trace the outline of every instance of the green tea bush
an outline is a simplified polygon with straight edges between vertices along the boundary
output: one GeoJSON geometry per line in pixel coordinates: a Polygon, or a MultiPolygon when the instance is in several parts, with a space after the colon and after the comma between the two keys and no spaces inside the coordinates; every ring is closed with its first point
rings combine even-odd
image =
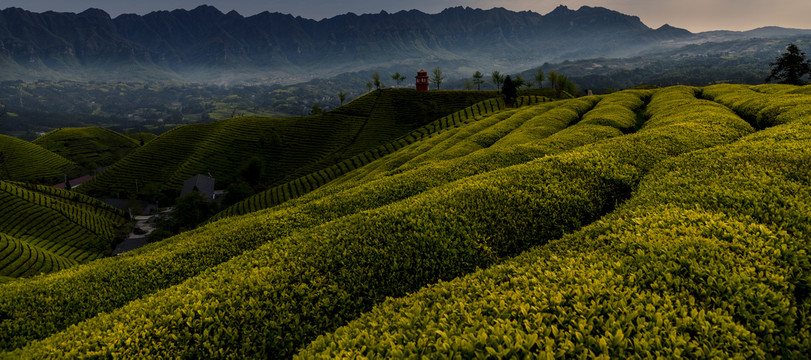
{"type": "MultiPolygon", "coordinates": [[[[753,131],[738,117],[677,88],[654,94],[649,108],[666,108],[660,103],[678,98],[680,106],[706,112],[702,119],[674,112],[681,120],[662,118],[634,134],[615,137],[568,151],[454,181],[389,204],[347,216],[279,238],[179,284],[90,319],[39,342],[34,342],[10,356],[35,357],[62,352],[68,356],[197,357],[287,357],[318,335],[341,326],[389,297],[402,296],[437,281],[450,279],[507,259],[530,247],[548,242],[598,219],[628,198],[643,176],[661,161],[694,150],[725,144],[753,131]]],[[[276,225],[262,218],[274,213],[269,211],[227,221],[261,222],[272,229],[276,225]]],[[[711,315],[711,320],[695,323],[697,331],[722,322],[711,315]]],[[[359,202],[374,200],[355,197],[347,200],[359,202]]],[[[654,304],[669,304],[668,298],[654,304]]],[[[314,204],[328,199],[313,199],[314,204]]]]}
{"type": "Polygon", "coordinates": [[[811,307],[811,262],[807,251],[811,201],[811,174],[807,165],[811,152],[811,118],[804,117],[744,137],[737,141],[691,152],[658,163],[640,184],[633,197],[615,212],[585,228],[527,252],[514,259],[455,280],[430,286],[404,298],[390,299],[349,324],[319,338],[298,354],[299,358],[554,358],[599,357],[640,358],[662,357],[695,358],[805,358],[811,348],[811,325],[805,317],[811,307]]]}

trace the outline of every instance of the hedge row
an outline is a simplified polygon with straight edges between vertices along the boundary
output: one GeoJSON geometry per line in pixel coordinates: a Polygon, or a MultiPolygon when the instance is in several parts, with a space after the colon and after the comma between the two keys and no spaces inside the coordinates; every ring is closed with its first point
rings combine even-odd
{"type": "Polygon", "coordinates": [[[77,264],[74,260],[58,255],[15,238],[4,233],[0,233],[0,276],[12,278],[33,276],[42,273],[48,273],[59,270],[64,269],[77,264]]]}
{"type": "Polygon", "coordinates": [[[298,355],[302,358],[578,358],[582,357],[651,358],[805,358],[811,351],[811,324],[806,317],[811,309],[811,259],[808,252],[811,215],[811,173],[808,162],[811,157],[811,117],[806,116],[748,136],[732,144],[689,153],[659,164],[641,184],[635,196],[617,212],[592,225],[544,246],[539,246],[517,258],[466,277],[428,287],[411,296],[388,301],[344,327],[317,339],[298,355]]]}
{"type": "Polygon", "coordinates": [[[636,134],[616,137],[566,152],[456,181],[376,209],[346,216],[326,224],[299,232],[237,257],[179,285],[132,302],[112,312],[95,317],[40,342],[35,342],[9,356],[34,357],[57,354],[71,356],[233,357],[288,356],[317,336],[348,322],[390,296],[401,296],[442,279],[447,280],[502,260],[532,246],[542,244],[601,217],[630,196],[637,183],[653,166],[672,156],[733,141],[753,130],[729,110],[714,106],[711,102],[695,99],[691,88],[675,88],[657,91],[649,107],[668,110],[674,107],[688,107],[700,117],[682,116],[682,121],[652,114],[651,122],[636,134]]]}
{"type": "Polygon", "coordinates": [[[3,154],[3,158],[0,162],[0,179],[18,181],[26,181],[49,180],[55,177],[61,177],[64,172],[75,166],[72,162],[46,149],[32,143],[9,136],[0,134],[0,150],[3,154]]]}
{"type": "MultiPolygon", "coordinates": [[[[48,187],[0,181],[0,201],[3,205],[3,210],[0,214],[0,232],[13,237],[50,255],[40,259],[46,262],[51,254],[76,262],[84,262],[101,257],[104,252],[115,239],[123,235],[122,231],[127,221],[120,211],[111,211],[109,206],[86,196],[48,187]]],[[[27,275],[39,272],[25,271],[27,275]]],[[[55,270],[62,267],[45,267],[55,270]]],[[[32,266],[44,266],[42,263],[32,266]]]]}
{"type": "Polygon", "coordinates": [[[324,223],[349,213],[382,205],[393,200],[374,196],[362,197],[363,201],[354,201],[353,194],[345,194],[331,202],[317,202],[309,205],[303,199],[292,206],[277,209],[260,217],[221,221],[114,258],[103,259],[44,278],[14,284],[0,294],[0,313],[10,314],[8,318],[0,321],[0,348],[9,349],[20,346],[33,339],[41,338],[95,315],[101,311],[109,311],[160,289],[176,284],[232,257],[246,250],[254,248],[267,241],[288,235],[296,230],[324,223]],[[200,236],[203,232],[216,236],[200,236]],[[31,321],[35,313],[38,321],[31,321]]]}
{"type": "MultiPolygon", "coordinates": [[[[32,339],[40,338],[104,311],[112,310],[132,300],[177,283],[248,249],[254,248],[266,241],[282,237],[300,229],[321,224],[345,215],[387,204],[412,194],[404,191],[384,194],[379,190],[393,187],[405,179],[418,184],[415,178],[402,177],[381,185],[373,185],[325,198],[316,193],[294,200],[274,209],[245,218],[231,218],[213,223],[204,228],[180,235],[113,259],[103,259],[84,266],[54,275],[48,279],[16,285],[7,295],[0,295],[0,311],[15,315],[10,319],[0,323],[0,333],[5,335],[0,344],[5,349],[17,347],[32,339]],[[37,322],[31,322],[30,314],[41,314],[37,322]],[[201,236],[204,232],[215,236],[201,236]],[[110,280],[101,283],[98,279],[110,280]]],[[[595,137],[578,134],[573,144],[580,144],[582,139],[595,137]]]]}
{"type": "Polygon", "coordinates": [[[714,85],[703,89],[704,96],[730,108],[757,128],[762,129],[789,122],[795,119],[811,115],[811,97],[801,92],[793,93],[803,88],[791,85],[776,85],[758,86],[736,85],[714,85]],[[762,92],[769,89],[774,89],[770,91],[762,92]]]}
{"type": "MultiPolygon", "coordinates": [[[[391,142],[351,157],[338,163],[294,180],[272,188],[242,201],[217,214],[213,219],[217,219],[228,216],[241,215],[274,206],[307,193],[341,176],[409,145],[420,141],[444,130],[481,119],[493,112],[497,112],[505,107],[502,99],[491,99],[480,102],[462,110],[434,121],[403,136],[391,142]]],[[[546,98],[533,96],[531,97],[522,97],[523,104],[530,105],[549,100],[546,98]]]]}

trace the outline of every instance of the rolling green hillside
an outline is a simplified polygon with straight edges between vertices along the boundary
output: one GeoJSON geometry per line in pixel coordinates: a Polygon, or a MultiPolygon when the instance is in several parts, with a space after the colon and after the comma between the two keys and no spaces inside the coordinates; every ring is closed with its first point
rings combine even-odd
{"type": "MultiPolygon", "coordinates": [[[[499,112],[506,107],[503,100],[499,98],[494,98],[477,103],[469,107],[431,122],[404,135],[391,142],[379,146],[353,156],[335,164],[272,188],[266,191],[248,198],[220,212],[213,219],[229,216],[244,214],[267,208],[279,204],[307,193],[341,176],[411,144],[418,143],[424,139],[466,124],[483,119],[490,118],[493,113],[499,112]]],[[[517,107],[550,101],[550,99],[536,96],[524,96],[517,100],[517,107]]],[[[495,117],[496,122],[510,113],[495,117]]]]}
{"type": "Polygon", "coordinates": [[[239,169],[255,158],[260,160],[264,168],[262,183],[283,183],[334,164],[397,138],[429,122],[488,98],[496,96],[495,92],[459,91],[440,91],[421,93],[408,89],[388,89],[381,91],[373,91],[329,113],[301,118],[235,118],[209,123],[180,126],[149,142],[103,172],[79,190],[91,194],[117,192],[125,194],[135,193],[137,187],[152,183],[160,184],[163,190],[177,190],[186,179],[199,173],[210,174],[219,181],[234,181],[239,169]]]}
{"type": "Polygon", "coordinates": [[[107,129],[99,127],[84,127],[80,128],[61,128],[50,132],[36,139],[32,142],[61,156],[75,163],[85,169],[91,171],[98,168],[111,165],[139,146],[138,142],[131,138],[107,129]]]}
{"type": "Polygon", "coordinates": [[[26,277],[42,273],[47,273],[90,261],[108,254],[113,241],[121,237],[123,228],[127,221],[121,212],[87,196],[49,187],[19,183],[0,181],[0,203],[4,204],[0,215],[0,276],[9,277],[26,277]]]}
{"type": "Polygon", "coordinates": [[[144,144],[158,137],[157,136],[156,134],[141,132],[143,133],[137,133],[125,135],[135,140],[140,144],[144,144]]]}
{"type": "Polygon", "coordinates": [[[0,134],[0,151],[3,155],[0,164],[0,179],[18,181],[29,181],[52,180],[57,177],[61,178],[65,172],[70,171],[76,164],[40,146],[12,137],[0,134]]]}
{"type": "Polygon", "coordinates": [[[811,351],[811,325],[805,317],[811,310],[811,261],[807,251],[811,220],[811,99],[805,87],[722,85],[704,88],[680,87],[629,91],[493,111],[435,132],[375,158],[298,197],[240,216],[231,216],[118,257],[101,259],[48,275],[0,284],[0,358],[93,357],[167,358],[430,358],[639,357],[802,358],[811,351]]]}

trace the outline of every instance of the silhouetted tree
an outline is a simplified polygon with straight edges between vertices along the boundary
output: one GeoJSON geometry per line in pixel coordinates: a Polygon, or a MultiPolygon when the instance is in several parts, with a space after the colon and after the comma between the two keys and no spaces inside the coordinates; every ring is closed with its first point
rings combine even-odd
{"type": "Polygon", "coordinates": [[[406,78],[406,76],[402,75],[398,72],[397,72],[391,76],[392,78],[396,83],[398,87],[400,86],[401,82],[405,80],[406,78]]]}
{"type": "Polygon", "coordinates": [[[481,90],[480,87],[483,82],[484,84],[483,75],[480,71],[476,71],[473,75],[473,84],[477,86],[477,90],[481,90]]]}
{"type": "Polygon", "coordinates": [[[375,87],[375,88],[379,90],[382,85],[380,78],[380,74],[377,72],[375,72],[372,76],[373,80],[373,84],[375,87]]]}
{"type": "Polygon", "coordinates": [[[513,83],[516,89],[526,85],[526,81],[518,74],[515,76],[515,80],[514,78],[513,83]]]}
{"type": "Polygon", "coordinates": [[[502,93],[504,94],[506,103],[512,106],[517,98],[517,89],[514,82],[508,74],[503,82],[502,93]]]}
{"type": "Polygon", "coordinates": [[[437,89],[440,89],[440,86],[445,77],[440,67],[435,67],[432,72],[431,82],[435,85],[437,89]]]}
{"type": "Polygon", "coordinates": [[[323,111],[318,102],[314,102],[314,103],[310,112],[310,115],[319,115],[323,113],[323,111]]]}
{"type": "Polygon", "coordinates": [[[339,91],[338,96],[340,101],[341,107],[346,98],[346,94],[341,91],[339,91]]]}
{"type": "Polygon", "coordinates": [[[544,73],[542,69],[538,69],[538,71],[536,75],[535,74],[535,79],[538,85],[538,88],[543,88],[542,83],[544,79],[544,73]]]}
{"type": "Polygon", "coordinates": [[[491,75],[491,79],[497,89],[501,89],[502,85],[505,80],[504,76],[499,73],[499,71],[493,71],[491,75]]]}
{"type": "Polygon", "coordinates": [[[811,74],[811,62],[807,61],[805,57],[805,53],[800,51],[798,47],[794,44],[789,44],[785,53],[775,59],[775,62],[770,63],[771,69],[771,74],[764,80],[769,83],[772,79],[779,80],[780,83],[799,85],[805,84],[801,79],[806,75],[811,74]]]}

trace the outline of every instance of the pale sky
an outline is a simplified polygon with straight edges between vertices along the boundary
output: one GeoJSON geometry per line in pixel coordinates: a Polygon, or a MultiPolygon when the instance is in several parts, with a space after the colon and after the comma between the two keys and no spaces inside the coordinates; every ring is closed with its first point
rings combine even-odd
{"type": "Polygon", "coordinates": [[[494,7],[502,7],[512,10],[529,10],[545,14],[561,4],[575,10],[581,6],[600,6],[637,16],[648,26],[656,28],[666,23],[695,32],[714,30],[749,30],[764,26],[777,26],[795,28],[811,29],[811,0],[620,0],[592,1],[542,0],[516,0],[512,1],[482,0],[463,1],[459,0],[379,0],[375,1],[363,0],[335,1],[331,0],[109,0],[0,0],[0,8],[17,7],[36,12],[42,12],[50,10],[64,12],[80,12],[90,7],[104,10],[114,17],[123,13],[145,14],[157,10],[192,9],[203,4],[212,5],[224,12],[235,10],[246,17],[265,11],[287,13],[317,20],[349,12],[360,14],[416,9],[428,13],[436,13],[447,7],[460,6],[487,9],[494,7]]]}

